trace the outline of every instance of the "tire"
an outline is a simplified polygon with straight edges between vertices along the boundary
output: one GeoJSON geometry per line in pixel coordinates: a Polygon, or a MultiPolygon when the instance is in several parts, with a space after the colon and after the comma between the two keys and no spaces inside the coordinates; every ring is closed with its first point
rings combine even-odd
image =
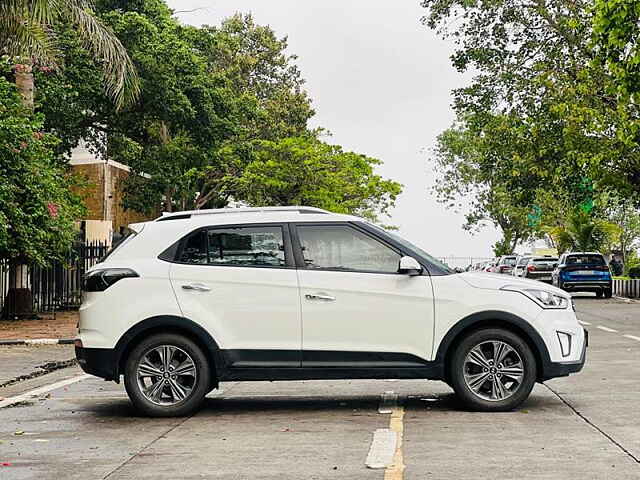
{"type": "Polygon", "coordinates": [[[611,288],[607,288],[605,289],[604,290],[604,297],[608,299],[612,298],[612,290],[611,288]]]}
{"type": "Polygon", "coordinates": [[[462,339],[455,349],[451,358],[451,378],[452,386],[458,397],[467,408],[475,411],[496,412],[515,410],[529,395],[537,379],[537,370],[535,358],[531,349],[524,339],[511,331],[499,328],[488,328],[473,332],[462,339]],[[495,351],[493,342],[497,342],[501,349],[508,347],[506,355],[502,355],[502,363],[494,366],[489,363],[495,351]],[[487,362],[485,368],[476,362],[477,355],[472,360],[469,356],[473,350],[477,353],[479,348],[483,355],[481,360],[487,362]],[[523,372],[520,376],[501,373],[510,368],[510,373],[523,372]],[[500,382],[503,386],[502,391],[496,382],[500,382]],[[499,399],[503,392],[503,398],[499,399]]]}
{"type": "Polygon", "coordinates": [[[125,367],[125,386],[127,393],[135,408],[143,414],[154,417],[185,416],[195,411],[200,405],[211,386],[211,368],[202,349],[189,339],[179,334],[156,334],[144,340],[134,347],[128,356],[125,367]],[[177,371],[178,367],[183,374],[171,375],[171,371],[177,371]],[[171,361],[163,363],[163,355],[171,361]]]}
{"type": "Polygon", "coordinates": [[[597,298],[601,298],[602,297],[604,292],[602,291],[604,290],[597,290],[595,293],[597,298]]]}

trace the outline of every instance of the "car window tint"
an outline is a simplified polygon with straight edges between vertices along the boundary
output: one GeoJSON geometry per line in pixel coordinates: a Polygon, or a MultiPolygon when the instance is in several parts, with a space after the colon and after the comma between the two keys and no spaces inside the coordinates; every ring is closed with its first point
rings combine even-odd
{"type": "Polygon", "coordinates": [[[347,226],[297,226],[299,236],[306,268],[343,270],[350,271],[362,271],[388,273],[397,273],[400,259],[400,255],[388,247],[367,235],[347,226]]]}
{"type": "Polygon", "coordinates": [[[240,227],[238,228],[221,228],[208,230],[208,263],[214,265],[263,266],[285,267],[283,236],[281,227],[240,227]]]}
{"type": "Polygon", "coordinates": [[[554,263],[558,261],[559,260],[557,258],[545,257],[542,258],[536,258],[532,261],[535,263],[554,263]]]}
{"type": "Polygon", "coordinates": [[[516,258],[514,257],[508,257],[503,259],[502,264],[509,266],[512,266],[516,264],[516,258]]]}
{"type": "Polygon", "coordinates": [[[202,230],[190,235],[186,240],[182,249],[179,260],[181,262],[193,264],[207,264],[206,236],[206,232],[202,230]]]}

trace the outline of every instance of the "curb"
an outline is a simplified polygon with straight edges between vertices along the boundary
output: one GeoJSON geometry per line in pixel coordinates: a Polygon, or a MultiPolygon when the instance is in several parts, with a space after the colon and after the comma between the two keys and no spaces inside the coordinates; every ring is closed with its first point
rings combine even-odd
{"type": "Polygon", "coordinates": [[[51,345],[74,344],[75,339],[64,339],[42,338],[36,339],[16,339],[0,340],[0,346],[21,345],[51,345]]]}

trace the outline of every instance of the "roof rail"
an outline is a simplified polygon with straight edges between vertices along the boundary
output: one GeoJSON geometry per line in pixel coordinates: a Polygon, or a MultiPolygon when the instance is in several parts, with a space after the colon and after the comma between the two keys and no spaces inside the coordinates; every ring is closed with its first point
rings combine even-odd
{"type": "Polygon", "coordinates": [[[235,208],[207,209],[186,211],[172,212],[163,212],[161,216],[154,221],[166,221],[171,220],[186,219],[196,215],[238,214],[241,213],[259,213],[282,212],[296,212],[302,214],[329,214],[330,212],[326,210],[314,207],[296,206],[283,206],[279,207],[245,207],[235,208]]]}

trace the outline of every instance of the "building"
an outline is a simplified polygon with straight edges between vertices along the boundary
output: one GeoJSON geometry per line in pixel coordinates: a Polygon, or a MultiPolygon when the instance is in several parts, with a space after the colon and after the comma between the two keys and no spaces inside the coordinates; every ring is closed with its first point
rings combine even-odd
{"type": "Polygon", "coordinates": [[[89,150],[82,141],[72,152],[70,161],[73,171],[86,181],[87,185],[77,192],[82,196],[88,211],[85,218],[81,222],[80,226],[86,242],[98,242],[111,244],[112,240],[120,234],[122,228],[131,223],[146,221],[159,216],[159,210],[151,215],[146,215],[130,210],[125,210],[122,205],[123,191],[123,182],[131,173],[129,167],[109,159],[103,160],[89,150]]]}

